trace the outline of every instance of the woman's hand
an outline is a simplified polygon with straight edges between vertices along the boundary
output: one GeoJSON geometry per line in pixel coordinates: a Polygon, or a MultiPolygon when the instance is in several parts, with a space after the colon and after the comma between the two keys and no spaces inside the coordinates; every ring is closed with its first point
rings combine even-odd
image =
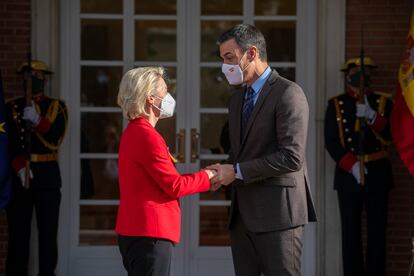
{"type": "Polygon", "coordinates": [[[208,169],[203,170],[206,172],[210,180],[217,175],[217,172],[214,170],[208,169]]]}

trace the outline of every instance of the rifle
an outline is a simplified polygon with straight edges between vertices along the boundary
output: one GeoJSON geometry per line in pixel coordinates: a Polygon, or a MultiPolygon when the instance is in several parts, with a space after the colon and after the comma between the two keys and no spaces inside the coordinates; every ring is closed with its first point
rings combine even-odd
{"type": "MultiPolygon", "coordinates": [[[[24,188],[29,190],[30,180],[30,167],[31,147],[31,139],[32,125],[30,121],[25,121],[25,177],[24,188]]],[[[32,106],[32,75],[31,56],[30,45],[29,50],[27,57],[27,66],[25,82],[25,106],[32,106]]]]}
{"type": "MultiPolygon", "coordinates": [[[[365,118],[358,118],[359,130],[359,147],[358,151],[360,164],[360,183],[363,187],[365,184],[365,173],[364,154],[365,150],[364,149],[365,129],[366,127],[365,118]]],[[[359,97],[358,102],[361,104],[365,104],[365,90],[366,86],[365,75],[364,55],[363,40],[363,24],[361,27],[361,39],[360,62],[360,69],[361,73],[359,93],[359,97]]]]}

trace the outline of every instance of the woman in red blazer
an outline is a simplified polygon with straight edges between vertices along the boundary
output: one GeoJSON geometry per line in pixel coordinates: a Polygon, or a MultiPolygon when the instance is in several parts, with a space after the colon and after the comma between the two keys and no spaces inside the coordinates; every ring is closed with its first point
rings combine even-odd
{"type": "Polygon", "coordinates": [[[122,78],[119,89],[118,102],[122,109],[124,117],[130,121],[122,135],[119,150],[119,176],[120,198],[116,227],[119,245],[124,265],[129,275],[169,275],[173,243],[178,243],[180,238],[180,214],[179,197],[195,193],[208,191],[210,187],[210,179],[214,176],[215,172],[211,170],[203,170],[191,175],[180,175],[173,164],[172,158],[164,140],[154,127],[159,119],[173,116],[175,101],[167,91],[165,70],[160,67],[144,67],[130,70],[122,78]]]}

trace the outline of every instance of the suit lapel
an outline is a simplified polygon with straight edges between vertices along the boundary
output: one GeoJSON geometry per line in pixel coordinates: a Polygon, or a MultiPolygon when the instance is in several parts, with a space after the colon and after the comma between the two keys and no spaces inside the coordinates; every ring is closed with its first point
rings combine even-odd
{"type": "MultiPolygon", "coordinates": [[[[273,71],[266,82],[265,83],[260,93],[253,110],[251,114],[247,124],[247,128],[244,135],[241,140],[241,143],[239,152],[240,152],[246,141],[248,136],[249,136],[250,130],[254,122],[264,103],[266,98],[269,94],[271,89],[272,84],[274,83],[278,76],[278,74],[274,69],[273,71]]],[[[239,118],[241,117],[242,109],[240,112],[239,118]]],[[[239,126],[240,124],[240,118],[239,120],[239,126]]]]}

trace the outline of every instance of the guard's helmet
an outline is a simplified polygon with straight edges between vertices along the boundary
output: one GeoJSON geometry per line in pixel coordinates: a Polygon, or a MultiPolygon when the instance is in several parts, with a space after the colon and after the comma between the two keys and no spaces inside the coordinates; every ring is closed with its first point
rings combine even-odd
{"type": "MultiPolygon", "coordinates": [[[[32,60],[31,63],[31,68],[32,70],[36,70],[44,72],[46,74],[52,74],[52,71],[50,71],[48,65],[45,63],[41,61],[37,60],[32,60]]],[[[17,73],[21,73],[25,72],[28,68],[28,64],[27,61],[20,65],[17,71],[17,73]]]]}
{"type": "MultiPolygon", "coordinates": [[[[352,67],[360,66],[361,64],[361,58],[351,58],[342,66],[341,71],[345,72],[349,71],[352,67]]],[[[370,67],[373,68],[378,68],[370,57],[364,57],[364,66],[370,67]]]]}

